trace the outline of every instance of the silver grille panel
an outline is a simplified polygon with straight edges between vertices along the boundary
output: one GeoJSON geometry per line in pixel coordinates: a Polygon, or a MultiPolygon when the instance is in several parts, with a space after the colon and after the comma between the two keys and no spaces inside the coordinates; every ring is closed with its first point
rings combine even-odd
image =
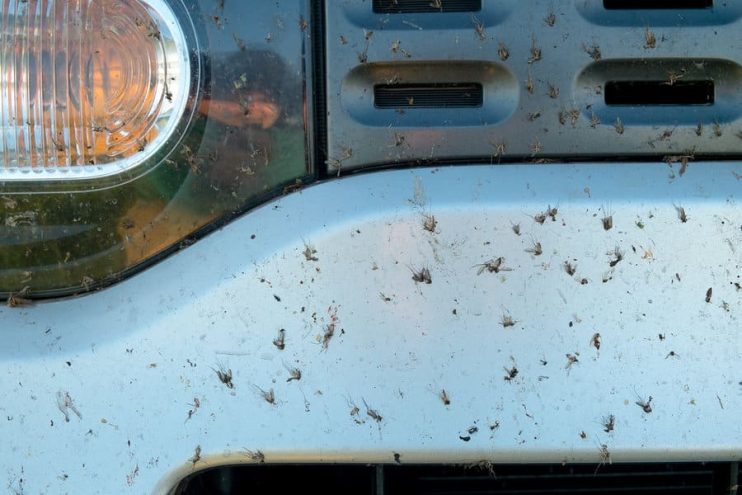
{"type": "Polygon", "coordinates": [[[602,0],[568,2],[503,0],[483,3],[479,12],[375,13],[371,1],[353,0],[327,6],[328,162],[331,173],[370,165],[475,159],[497,161],[529,159],[535,161],[621,157],[658,157],[673,155],[732,157],[742,152],[742,82],[741,51],[734,48],[742,45],[742,4],[688,1],[674,4],[683,8],[620,8],[602,0]],[[464,82],[482,84],[484,91],[482,106],[452,109],[444,101],[439,108],[415,108],[414,103],[396,108],[378,108],[374,100],[375,86],[464,82]],[[631,83],[622,88],[637,88],[640,103],[619,105],[606,103],[606,83],[631,83]],[[641,85],[652,81],[681,96],[678,101],[652,101],[641,85]],[[693,87],[684,101],[683,85],[693,87]]]}

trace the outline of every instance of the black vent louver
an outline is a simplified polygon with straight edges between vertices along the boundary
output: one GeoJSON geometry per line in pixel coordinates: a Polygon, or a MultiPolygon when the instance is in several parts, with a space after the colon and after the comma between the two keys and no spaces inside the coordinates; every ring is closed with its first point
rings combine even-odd
{"type": "Polygon", "coordinates": [[[407,13],[468,12],[476,12],[481,10],[481,0],[380,0],[373,0],[373,12],[378,13],[403,14],[407,13]]]}
{"type": "Polygon", "coordinates": [[[611,10],[650,10],[664,9],[704,9],[713,7],[713,0],[604,0],[604,8],[611,10]]]}
{"type": "Polygon", "coordinates": [[[377,108],[399,108],[403,107],[414,108],[455,108],[478,107],[482,105],[483,99],[483,89],[481,84],[475,83],[430,83],[423,84],[376,85],[374,89],[374,103],[377,108]]]}
{"type": "Polygon", "coordinates": [[[486,494],[529,495],[583,494],[616,495],[630,493],[645,495],[735,495],[738,463],[676,463],[592,464],[559,465],[551,464],[496,464],[480,463],[468,466],[456,465],[412,465],[398,464],[376,465],[270,465],[237,466],[211,469],[192,475],[182,482],[170,495],[234,495],[244,493],[304,493],[375,495],[482,495],[486,494]]]}

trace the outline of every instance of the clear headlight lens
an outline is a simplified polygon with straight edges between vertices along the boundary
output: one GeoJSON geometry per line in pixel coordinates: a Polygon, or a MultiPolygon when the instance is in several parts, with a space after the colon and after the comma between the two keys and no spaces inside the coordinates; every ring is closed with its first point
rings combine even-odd
{"type": "Polygon", "coordinates": [[[0,180],[13,181],[71,180],[106,176],[130,169],[145,162],[165,141],[183,115],[190,81],[190,69],[185,39],[171,10],[162,0],[127,0],[2,0],[0,67],[0,116],[2,123],[0,180]]]}
{"type": "Polygon", "coordinates": [[[12,300],[69,294],[108,285],[224,221],[280,193],[288,185],[313,177],[306,129],[309,110],[305,101],[311,70],[309,2],[271,2],[195,0],[0,0],[0,297],[15,296],[12,300]]]}

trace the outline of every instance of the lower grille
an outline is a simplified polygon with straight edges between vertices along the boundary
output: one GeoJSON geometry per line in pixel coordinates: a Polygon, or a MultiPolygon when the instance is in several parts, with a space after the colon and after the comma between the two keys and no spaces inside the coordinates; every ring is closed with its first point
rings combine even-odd
{"type": "Polygon", "coordinates": [[[735,495],[739,469],[738,463],[656,463],[600,465],[500,464],[479,463],[474,465],[379,465],[375,466],[353,465],[272,465],[230,466],[202,471],[184,479],[171,495],[231,495],[241,493],[300,493],[391,495],[482,495],[489,494],[512,495],[590,494],[613,495],[632,493],[647,495],[673,494],[692,495],[735,495]]]}

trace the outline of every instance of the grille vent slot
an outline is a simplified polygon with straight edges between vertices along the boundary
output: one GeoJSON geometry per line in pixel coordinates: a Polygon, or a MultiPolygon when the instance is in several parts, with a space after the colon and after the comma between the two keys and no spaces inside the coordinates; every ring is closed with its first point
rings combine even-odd
{"type": "Polygon", "coordinates": [[[604,9],[613,10],[653,10],[660,9],[664,10],[673,9],[704,9],[713,7],[713,0],[603,0],[604,9]]]}
{"type": "Polygon", "coordinates": [[[482,0],[441,0],[437,2],[433,0],[373,0],[373,13],[395,14],[418,13],[439,13],[468,12],[477,12],[481,10],[482,4],[482,0]]]}
{"type": "Polygon", "coordinates": [[[202,471],[188,476],[169,495],[204,495],[208,494],[233,495],[244,493],[287,493],[320,492],[326,495],[351,493],[361,495],[394,495],[437,494],[458,495],[506,494],[513,495],[525,494],[558,495],[572,493],[610,495],[624,495],[628,493],[647,495],[681,494],[686,495],[734,495],[737,463],[649,463],[601,465],[589,464],[560,465],[548,464],[485,464],[466,465],[343,465],[339,464],[309,465],[277,465],[229,466],[202,471]]]}
{"type": "Polygon", "coordinates": [[[522,494],[549,494],[584,493],[606,495],[619,495],[631,492],[647,495],[673,494],[696,495],[714,495],[727,492],[721,491],[728,487],[728,472],[722,465],[717,469],[711,465],[617,465],[596,467],[585,465],[561,466],[509,466],[499,470],[497,465],[492,466],[493,471],[489,472],[485,467],[436,467],[416,466],[400,469],[390,468],[385,471],[386,495],[445,493],[451,495],[458,494],[462,495],[490,493],[517,495],[522,494]]]}
{"type": "Polygon", "coordinates": [[[714,103],[714,81],[676,81],[671,84],[666,81],[612,81],[605,84],[605,104],[610,105],[709,105],[714,103]]]}
{"type": "Polygon", "coordinates": [[[374,105],[378,108],[471,108],[481,107],[483,103],[483,86],[478,83],[423,83],[421,84],[410,84],[376,85],[374,89],[374,105]]]}

